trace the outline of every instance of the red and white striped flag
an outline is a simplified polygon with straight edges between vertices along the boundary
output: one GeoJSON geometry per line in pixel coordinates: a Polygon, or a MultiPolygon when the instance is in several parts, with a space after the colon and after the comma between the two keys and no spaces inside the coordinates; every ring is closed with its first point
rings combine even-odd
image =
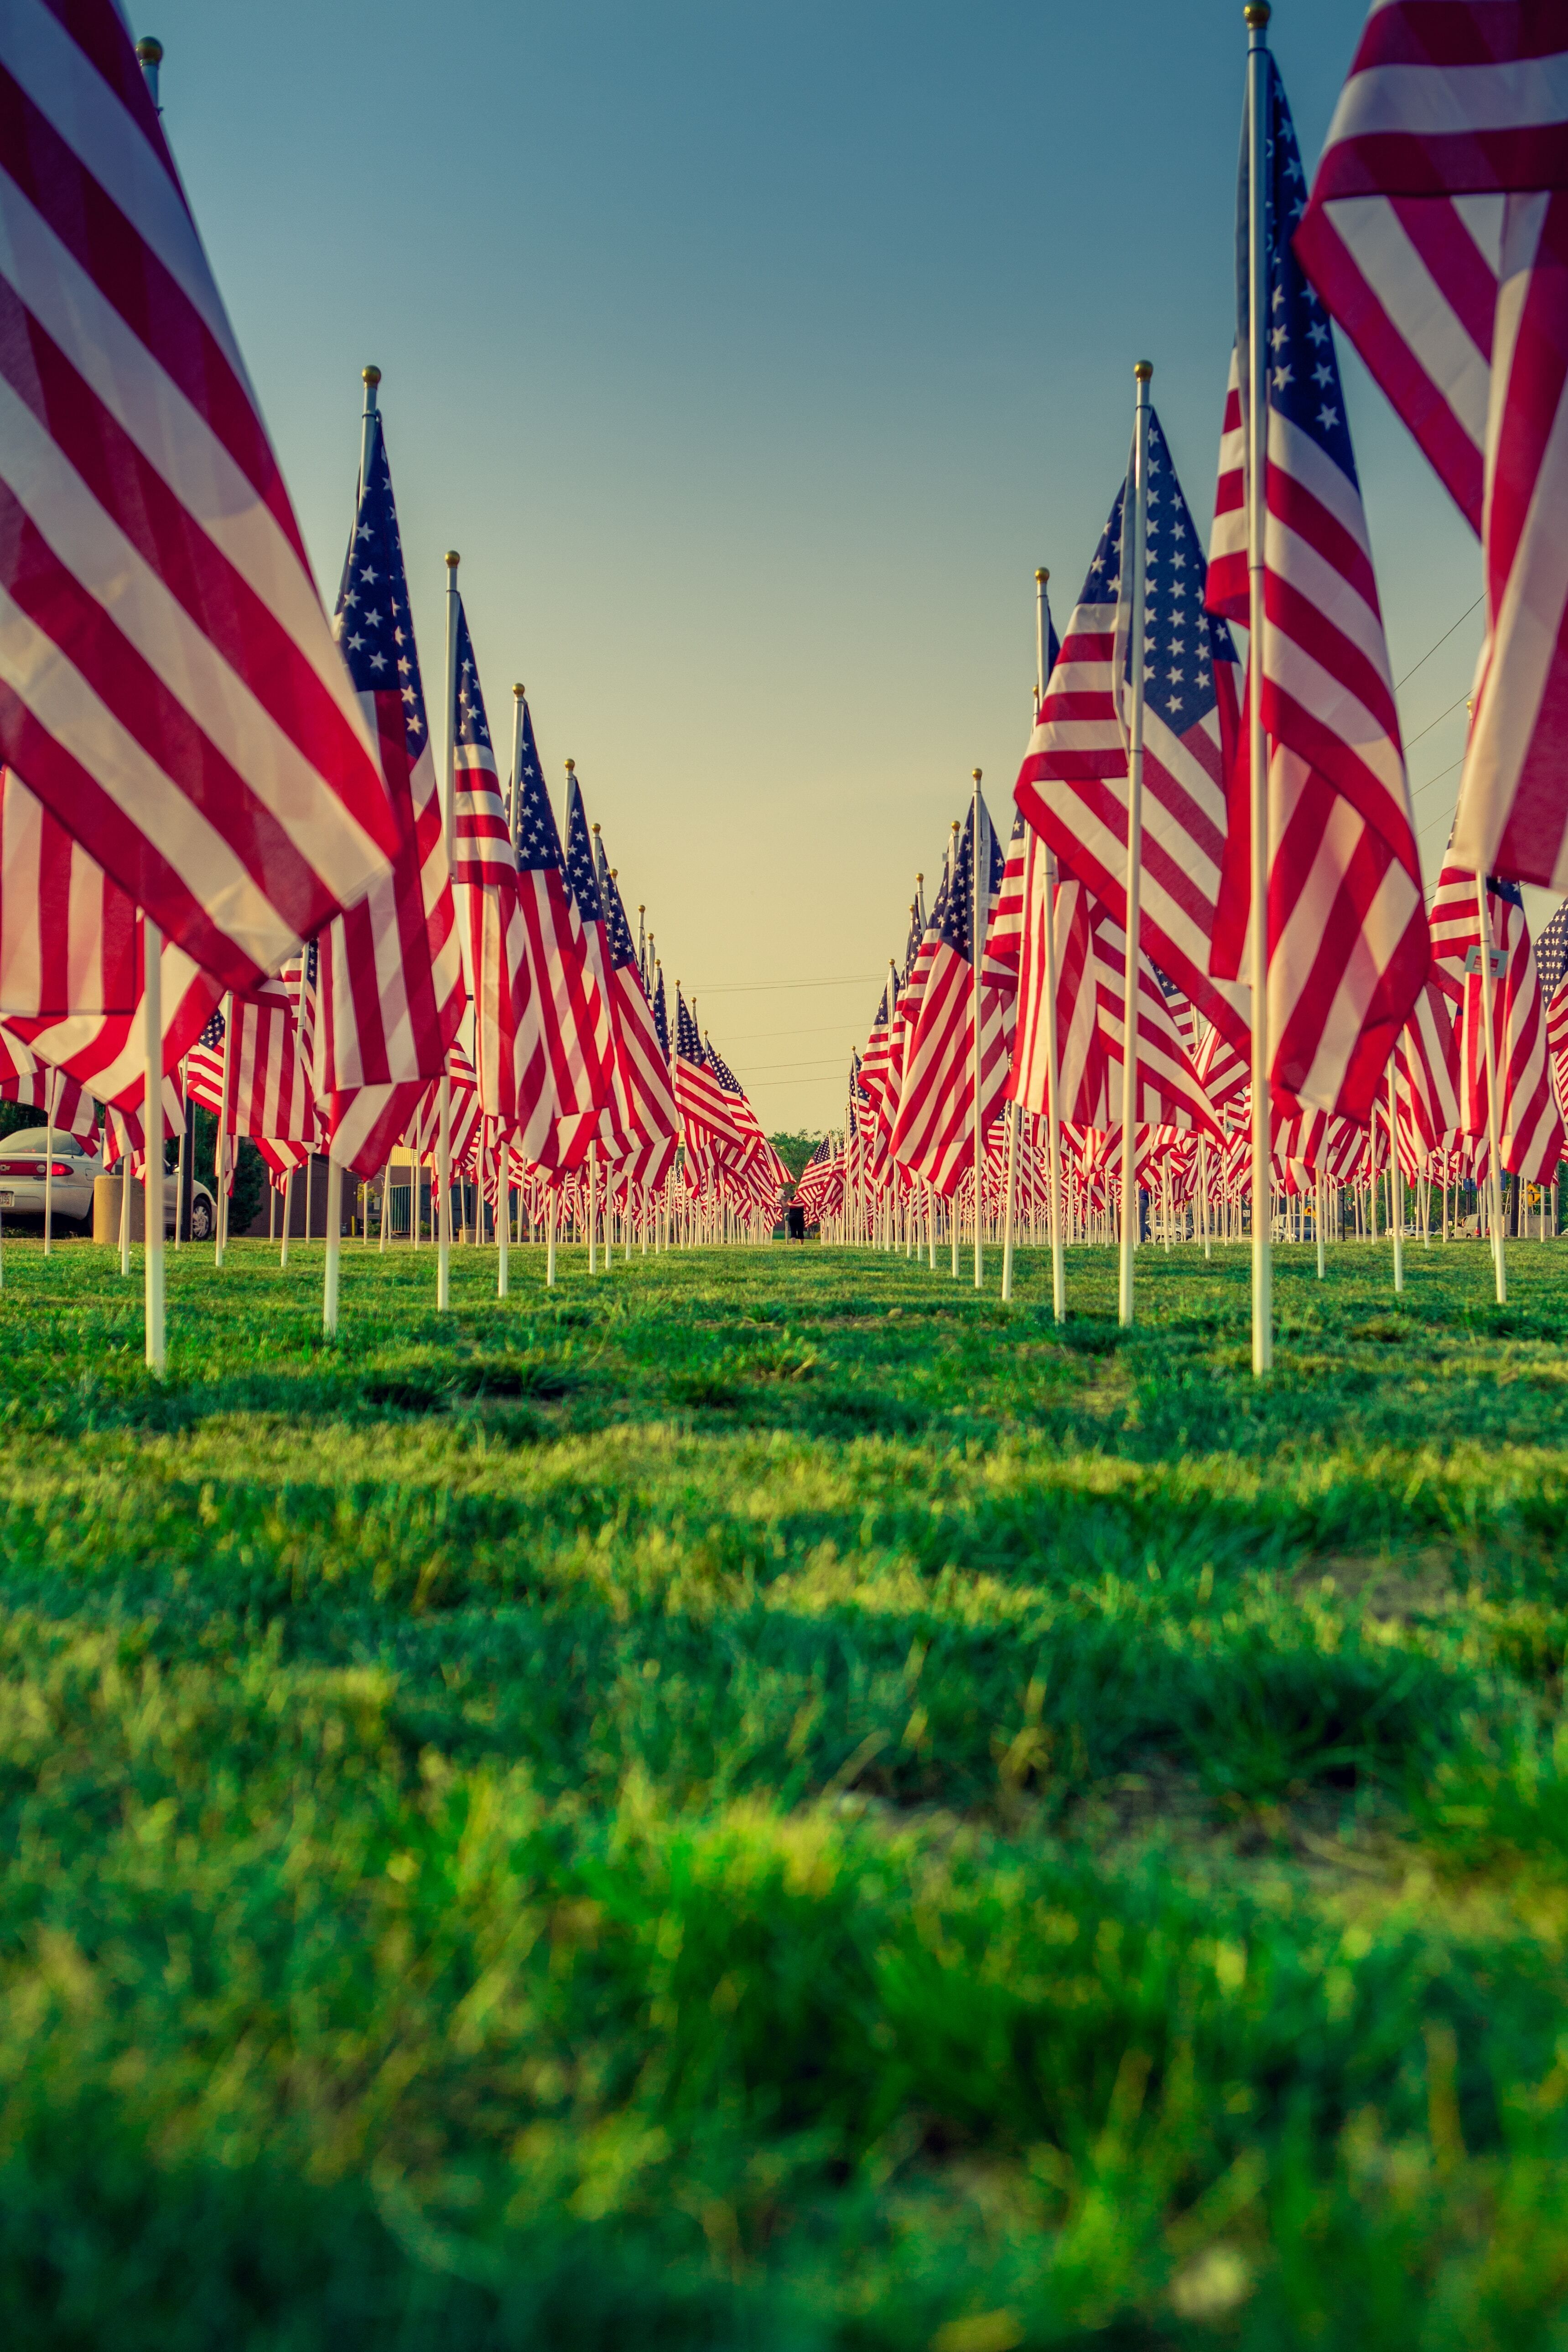
{"type": "Polygon", "coordinates": [[[247,994],[233,996],[226,1019],[223,1009],[216,1010],[186,1058],[186,1087],[190,1098],[220,1115],[229,1134],[309,1146],[321,1142],[319,1118],[299,1044],[290,993],[279,978],[247,994]],[[223,1101],[226,1061],[227,1069],[227,1102],[223,1101]]]}
{"type": "Polygon", "coordinates": [[[76,1081],[39,1061],[23,1043],[0,1027],[0,1098],[48,1112],[53,1100],[53,1124],[95,1148],[99,1124],[99,1105],[76,1081]]]}
{"type": "Polygon", "coordinates": [[[545,1053],[537,1103],[545,1113],[531,1159],[554,1173],[570,1172],[584,1161],[607,1097],[607,1078],[602,1057],[602,1016],[597,987],[588,962],[583,929],[568,883],[561,842],[544,782],[528,705],[523,702],[515,805],[515,847],[519,871],[519,897],[526,936],[534,1006],[545,1053]]]}
{"type": "MultiPolygon", "coordinates": [[[[1492,987],[1492,1027],[1498,1081],[1500,1146],[1503,1167],[1532,1181],[1541,1181],[1554,1169],[1563,1151],[1564,1137],[1550,1067],[1545,1013],[1519,885],[1493,878],[1487,886],[1488,918],[1497,970],[1492,987]]],[[[1488,1137],[1489,1125],[1480,929],[1476,877],[1446,862],[1433,908],[1433,933],[1442,982],[1462,1006],[1461,1126],[1475,1139],[1488,1137]]]]}
{"type": "MultiPolygon", "coordinates": [[[[65,1071],[103,1104],[139,1116],[146,1078],[140,986],[135,1011],[129,1013],[78,1013],[60,1019],[8,1017],[6,1026],[29,1047],[37,1058],[65,1071]]],[[[166,1083],[197,1037],[223,993],[219,980],[196,967],[177,942],[165,939],[159,964],[163,1042],[163,1065],[166,1083]]],[[[134,943],[135,970],[142,972],[142,944],[140,919],[134,943]]]]}
{"type": "MultiPolygon", "coordinates": [[[[1268,904],[1270,1084],[1286,1113],[1303,1103],[1364,1118],[1377,1097],[1390,1055],[1426,976],[1428,949],[1419,862],[1383,625],[1331,329],[1289,247],[1305,182],[1280,79],[1271,58],[1268,68],[1268,268],[1270,310],[1263,646],[1248,655],[1262,661],[1264,720],[1270,741],[1268,904]]],[[[1233,350],[1207,583],[1208,608],[1246,623],[1248,614],[1244,407],[1233,350]]],[[[1243,971],[1250,894],[1250,793],[1244,756],[1233,770],[1222,903],[1215,925],[1214,969],[1243,971]]],[[[1239,350],[1247,347],[1247,275],[1242,269],[1239,350]]],[[[1239,249],[1247,253],[1247,186],[1242,173],[1239,249]]]]}
{"type": "Polygon", "coordinates": [[[320,940],[312,1086],[321,1109],[333,1160],[361,1175],[372,1176],[384,1165],[426,1083],[439,1076],[465,1009],[466,997],[443,822],[384,432],[378,415],[371,425],[367,477],[362,483],[334,620],[341,653],[377,751],[399,829],[392,871],[329,927],[320,940]]]}
{"type": "Polygon", "coordinates": [[[637,950],[614,870],[608,866],[601,835],[595,835],[598,889],[604,915],[608,967],[609,1004],[621,1088],[627,1108],[634,1144],[625,1166],[632,1180],[643,1189],[657,1189],[672,1170],[680,1135],[680,1118],[667,1058],[642,979],[637,950]]]}
{"type": "Polygon", "coordinates": [[[141,974],[134,965],[136,912],[132,901],[11,770],[0,768],[0,1013],[59,1016],[68,1013],[129,1012],[140,998],[141,974]]]}
{"type": "Polygon", "coordinates": [[[122,19],[112,0],[17,0],[0,17],[0,753],[121,887],[201,965],[241,989],[267,973],[384,873],[398,840],[395,821],[331,643],[280,472],[122,19]]]}
{"type": "Polygon", "coordinates": [[[547,1077],[546,1047],[530,963],[528,940],[520,898],[519,875],[465,611],[459,598],[457,615],[458,707],[454,757],[454,893],[461,920],[468,993],[473,1013],[474,1063],[481,1106],[500,1132],[516,1139],[528,1158],[547,1142],[554,1113],[547,1077]]]}
{"type": "Polygon", "coordinates": [[[631,1118],[611,1011],[610,960],[594,845],[574,761],[567,764],[565,858],[566,877],[581,928],[587,969],[594,985],[595,1047],[600,1076],[601,1113],[595,1138],[601,1155],[619,1156],[633,1141],[631,1118]]]}
{"type": "MultiPolygon", "coordinates": [[[[915,974],[921,996],[907,1035],[897,1114],[887,1146],[893,1159],[947,1195],[956,1188],[973,1160],[975,1119],[973,1061],[975,958],[983,955],[985,932],[1003,878],[1005,857],[983,799],[979,801],[982,886],[974,907],[975,826],[973,820],[961,827],[956,856],[933,905],[929,954],[923,940],[915,974]]],[[[999,1112],[1008,1073],[1009,1055],[1004,1004],[997,990],[982,987],[980,1006],[981,1132],[999,1112]]]]}
{"type": "MultiPolygon", "coordinates": [[[[1140,944],[1240,1047],[1249,1036],[1248,992],[1234,978],[1215,979],[1211,958],[1226,835],[1226,772],[1233,756],[1237,720],[1237,662],[1227,627],[1203,613],[1199,541],[1156,415],[1150,413],[1145,625],[1146,668],[1140,944]]],[[[1128,835],[1127,668],[1131,587],[1121,565],[1126,485],[1121,487],[1054,666],[1016,788],[1017,804],[1062,860],[1124,926],[1128,835]]]]}
{"type": "Polygon", "coordinates": [[[1568,681],[1568,21],[1560,6],[1521,0],[1378,0],[1370,15],[1332,121],[1296,247],[1312,279],[1482,541],[1488,627],[1451,848],[1459,866],[1524,880],[1568,885],[1568,747],[1562,719],[1568,681]]]}

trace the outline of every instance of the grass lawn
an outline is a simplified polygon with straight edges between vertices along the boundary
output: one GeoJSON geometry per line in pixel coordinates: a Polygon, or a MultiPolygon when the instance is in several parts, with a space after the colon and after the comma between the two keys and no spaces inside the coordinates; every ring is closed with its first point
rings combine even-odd
{"type": "Polygon", "coordinates": [[[498,1305],[490,1253],[454,1253],[454,1313],[435,1316],[433,1255],[344,1254],[342,1340],[320,1339],[321,1246],[170,1257],[171,1380],[159,1392],[142,1372],[140,1297],[103,1251],[7,1241],[0,1307],[0,2331],[9,2345],[139,2352],[685,2352],[1212,2347],[1256,2352],[1561,2352],[1568,2344],[1568,1248],[1510,1244],[1511,1308],[1496,1311],[1481,1247],[1411,1248],[1398,1306],[1384,1246],[1279,1255],[1278,1375],[1249,1379],[1245,1254],[1140,1255],[1140,1330],[1118,1337],[1110,1256],[1075,1253],[1065,1334],[1048,1320],[1048,1265],[1026,1260],[1015,1310],[897,1257],[782,1246],[637,1261],[590,1284],[579,1252],[547,1295],[538,1252],[514,1253],[514,1297],[498,1305]]]}

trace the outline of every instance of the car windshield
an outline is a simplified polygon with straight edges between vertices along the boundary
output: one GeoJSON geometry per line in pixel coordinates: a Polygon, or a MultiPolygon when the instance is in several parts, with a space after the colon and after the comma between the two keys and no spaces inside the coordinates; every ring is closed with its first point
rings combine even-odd
{"type": "MultiPolygon", "coordinates": [[[[45,1128],[20,1130],[0,1138],[0,1157],[10,1156],[42,1155],[48,1147],[48,1130],[45,1128]]],[[[54,1150],[57,1157],[69,1155],[81,1156],[82,1147],[77,1139],[58,1130],[54,1138],[54,1150]]]]}

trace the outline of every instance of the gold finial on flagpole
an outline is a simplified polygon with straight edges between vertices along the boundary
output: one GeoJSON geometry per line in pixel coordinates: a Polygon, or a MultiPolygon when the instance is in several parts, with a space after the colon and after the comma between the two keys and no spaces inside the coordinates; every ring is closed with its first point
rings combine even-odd
{"type": "Polygon", "coordinates": [[[377,387],[382,380],[382,372],[378,366],[370,364],[362,369],[362,381],[369,387],[377,387]]]}
{"type": "Polygon", "coordinates": [[[1140,360],[1134,366],[1134,377],[1140,383],[1151,382],[1153,372],[1152,363],[1145,360],[1140,360]]]}
{"type": "Polygon", "coordinates": [[[1248,0],[1243,10],[1245,23],[1250,29],[1262,29],[1270,22],[1271,11],[1267,0],[1248,0]]]}
{"type": "Polygon", "coordinates": [[[134,54],[141,68],[156,114],[162,112],[159,93],[159,69],[164,55],[163,45],[155,37],[144,37],[135,43],[134,54]]]}
{"type": "Polygon", "coordinates": [[[592,833],[595,836],[599,835],[600,829],[599,825],[596,822],[592,824],[590,829],[592,833]]]}
{"type": "Polygon", "coordinates": [[[574,759],[567,758],[564,763],[567,773],[571,774],[574,773],[574,759]]]}
{"type": "Polygon", "coordinates": [[[525,688],[521,683],[514,684],[512,691],[516,699],[521,700],[525,698],[525,688]]]}
{"type": "Polygon", "coordinates": [[[1047,568],[1037,568],[1035,575],[1037,583],[1042,585],[1047,583],[1050,575],[1047,568]]]}
{"type": "Polygon", "coordinates": [[[973,781],[978,783],[982,778],[982,771],[978,766],[971,771],[973,781]]]}
{"type": "Polygon", "coordinates": [[[446,563],[449,571],[456,572],[460,562],[460,555],[455,551],[448,551],[445,558],[446,563]]]}

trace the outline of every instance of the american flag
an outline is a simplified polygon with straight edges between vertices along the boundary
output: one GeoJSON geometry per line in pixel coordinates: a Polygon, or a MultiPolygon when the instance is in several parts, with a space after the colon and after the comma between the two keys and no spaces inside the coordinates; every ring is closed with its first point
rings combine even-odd
{"type": "Polygon", "coordinates": [[[0,10],[0,65],[8,99],[0,126],[0,752],[121,888],[221,984],[249,986],[374,881],[396,847],[397,827],[330,639],[288,494],[124,24],[111,0],[75,0],[69,8],[23,4],[0,10]]]}
{"type": "Polygon", "coordinates": [[[671,1058],[670,1036],[661,963],[655,961],[655,984],[651,1003],[656,1030],[667,1066],[671,1058]]]}
{"type": "Polygon", "coordinates": [[[742,1154],[745,1140],[735,1116],[734,1108],[709,1061],[692,1009],[687,1005],[678,982],[676,991],[676,1034],[672,1087],[680,1110],[689,1150],[700,1163],[706,1163],[716,1150],[742,1154]]]}
{"type": "Polygon", "coordinates": [[[1336,110],[1296,246],[1313,280],[1483,542],[1488,630],[1452,845],[1461,866],[1542,883],[1568,886],[1568,759],[1560,716],[1568,685],[1568,572],[1562,561],[1562,475],[1568,446],[1568,29],[1560,6],[1504,5],[1497,0],[1383,0],[1373,7],[1336,110]]]}
{"type": "Polygon", "coordinates": [[[0,1027],[0,1098],[48,1112],[53,1099],[53,1124],[86,1142],[89,1150],[97,1145],[99,1104],[74,1081],[38,1061],[26,1045],[0,1027]]]}
{"type": "MultiPolygon", "coordinates": [[[[1377,1098],[1391,1052],[1426,976],[1428,950],[1420,868],[1384,630],[1331,328],[1289,247],[1290,232],[1303,207],[1305,179],[1279,72],[1271,57],[1267,67],[1267,237],[1269,318],[1263,714],[1269,739],[1268,1017],[1270,1082],[1286,1111],[1304,1103],[1364,1118],[1377,1098]]],[[[1244,139],[1237,236],[1240,318],[1226,399],[1207,589],[1208,608],[1245,622],[1248,613],[1244,413],[1237,355],[1248,349],[1247,191],[1244,139]]],[[[1250,817],[1245,759],[1237,760],[1217,952],[1225,945],[1224,969],[1239,970],[1250,895],[1250,817]]]]}
{"type": "MultiPolygon", "coordinates": [[[[145,1060],[139,984],[135,1012],[103,1014],[78,1013],[61,1019],[7,1017],[6,1026],[42,1061],[61,1068],[104,1105],[139,1113],[145,1083],[145,1060]]],[[[195,966],[186,952],[174,940],[164,939],[159,963],[163,1038],[163,1065],[166,1082],[195,1042],[224,992],[219,979],[195,966]]],[[[133,952],[137,974],[142,968],[142,925],[138,918],[133,952]]]]}
{"type": "Polygon", "coordinates": [[[29,1015],[129,1012],[140,999],[141,974],[134,967],[136,917],[133,902],[12,771],[0,767],[0,1013],[29,1015]]]}
{"type": "Polygon", "coordinates": [[[548,1135],[551,1118],[545,1044],[531,978],[527,937],[520,899],[517,864],[465,609],[459,596],[456,614],[457,707],[454,737],[454,845],[452,880],[464,943],[466,977],[473,1017],[474,1062],[481,1106],[508,1134],[516,1134],[528,1156],[548,1135]]]}
{"type": "Polygon", "coordinates": [[[528,705],[524,700],[515,808],[515,842],[519,873],[519,895],[527,939],[533,997],[544,1047],[544,1085],[540,1099],[548,1107],[548,1123],[531,1158],[557,1174],[582,1165],[596,1130],[607,1087],[600,1046],[602,1011],[596,984],[587,961],[583,929],[570,888],[559,835],[545,786],[528,705]]]}
{"type": "Polygon", "coordinates": [[[1461,1100],[1461,1040],[1456,1018],[1461,1001],[1436,964],[1416,1000],[1400,1040],[1395,1059],[1403,1080],[1411,1128],[1427,1151],[1448,1148],[1461,1133],[1464,1115],[1461,1100]]]}
{"type": "MultiPolygon", "coordinates": [[[[1543,1181],[1563,1156],[1564,1139],[1548,1055],[1545,1003],[1533,956],[1520,887],[1516,883],[1489,877],[1487,887],[1488,919],[1497,971],[1492,988],[1492,1022],[1498,1078],[1500,1144],[1504,1167],[1531,1181],[1543,1181]]],[[[1437,974],[1450,998],[1461,1007],[1461,1127],[1470,1138],[1486,1138],[1489,1127],[1479,921],[1475,877],[1446,862],[1433,905],[1432,927],[1437,974]]]]}
{"type": "Polygon", "coordinates": [[[879,1120],[882,1118],[889,1067],[890,1047],[889,989],[884,986],[868,1038],[865,1052],[861,1059],[861,1078],[879,1120]]]}
{"type": "Polygon", "coordinates": [[[595,848],[574,763],[567,762],[565,863],[566,876],[581,928],[587,967],[593,982],[595,1015],[595,1045],[599,1072],[600,1113],[596,1139],[601,1152],[619,1157],[633,1142],[632,1124],[612,1017],[610,964],[595,848]]]}
{"type": "MultiPolygon", "coordinates": [[[[1227,627],[1204,612],[1200,544],[1157,415],[1150,410],[1141,941],[1210,1018],[1242,1045],[1249,1035],[1248,994],[1235,981],[1212,977],[1210,948],[1219,899],[1226,821],[1226,780],[1237,729],[1237,663],[1227,627]]],[[[1125,483],[1116,498],[1050,676],[1015,793],[1019,807],[1063,862],[1125,924],[1128,814],[1127,719],[1131,583],[1122,573],[1125,483]]]]}
{"type": "Polygon", "coordinates": [[[641,1186],[657,1188],[672,1168],[680,1131],[679,1111],[674,1096],[667,1055],[642,981],[637,953],[614,871],[608,866],[601,835],[595,835],[599,894],[603,908],[609,970],[609,996],[618,1068],[634,1138],[642,1145],[634,1176],[641,1186]]]}
{"type": "Polygon", "coordinates": [[[399,825],[392,872],[325,930],[321,944],[313,1081],[335,1161],[365,1177],[384,1167],[426,1084],[439,1075],[467,1002],[445,835],[384,436],[378,414],[371,421],[368,459],[339,591],[335,625],[340,649],[378,752],[399,825]]]}
{"type": "MultiPolygon", "coordinates": [[[[1104,1131],[1110,1124],[1110,1067],[1099,1013],[1098,975],[1093,928],[1094,900],[1085,886],[1069,874],[1058,883],[1054,915],[1058,950],[1058,1117],[1076,1126],[1104,1131]]],[[[1042,937],[1047,918],[1043,845],[1037,845],[1033,898],[1035,912],[1026,955],[1028,969],[1020,978],[1018,1049],[1015,1061],[1016,1097],[1025,1108],[1043,1118],[1050,1109],[1043,1012],[1047,974],[1042,937]]]]}
{"type": "Polygon", "coordinates": [[[878,1108],[879,1121],[889,1138],[896,1118],[910,1021],[909,991],[917,964],[924,926],[919,896],[910,908],[910,928],[902,967],[892,973],[887,1053],[878,1108]]]}
{"type": "Polygon", "coordinates": [[[186,1059],[187,1095],[216,1114],[223,1112],[228,1133],[310,1145],[320,1140],[320,1122],[299,1045],[291,997],[281,978],[245,995],[233,996],[228,1037],[228,1097],[226,1110],[223,1097],[226,1025],[222,1009],[216,1010],[186,1059]]]}
{"type": "Polygon", "coordinates": [[[788,1181],[788,1171],[765,1133],[740,1080],[715,1048],[710,1036],[703,1039],[708,1063],[729,1100],[731,1112],[742,1138],[742,1164],[762,1179],[757,1198],[775,1202],[777,1187],[788,1181]]]}
{"type": "Polygon", "coordinates": [[[1550,1000],[1555,993],[1568,969],[1568,899],[1555,911],[1534,944],[1536,963],[1543,995],[1550,1000]]]}
{"type": "MultiPolygon", "coordinates": [[[[946,1196],[957,1187],[973,1155],[975,1117],[973,1070],[975,955],[982,952],[991,908],[1001,887],[1005,858],[983,798],[977,794],[983,887],[979,895],[980,940],[974,938],[975,824],[964,823],[956,836],[957,852],[933,910],[932,942],[917,1007],[907,1038],[897,1115],[888,1146],[893,1158],[946,1196]]],[[[1008,1070],[1001,1004],[995,992],[981,991],[981,1132],[999,1108],[1008,1070]]]]}
{"type": "MultiPolygon", "coordinates": [[[[1138,1046],[1135,1118],[1141,1126],[1208,1131],[1219,1141],[1220,1129],[1164,989],[1148,955],[1139,957],[1138,1046]]],[[[1108,1066],[1110,1102],[1119,1119],[1124,1056],[1126,935],[1101,906],[1091,904],[1089,911],[1099,1024],[1108,1066]]]]}

